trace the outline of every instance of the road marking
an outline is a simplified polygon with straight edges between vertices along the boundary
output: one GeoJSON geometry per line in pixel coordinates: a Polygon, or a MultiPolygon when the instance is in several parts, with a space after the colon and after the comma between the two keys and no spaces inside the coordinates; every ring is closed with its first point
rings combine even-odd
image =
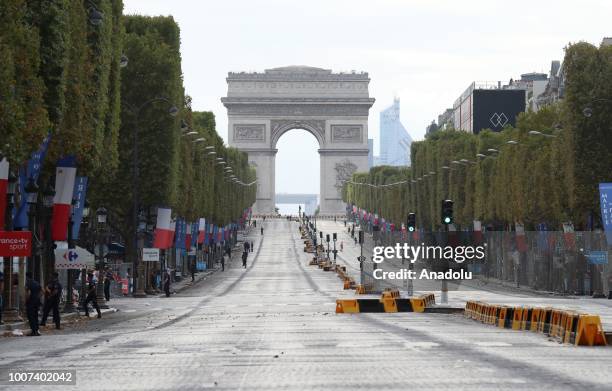
{"type": "Polygon", "coordinates": [[[512,346],[512,344],[504,342],[490,341],[486,341],[484,342],[476,342],[475,345],[485,347],[505,347],[512,346]]]}
{"type": "Polygon", "coordinates": [[[404,347],[409,348],[429,348],[436,347],[440,346],[440,344],[435,342],[429,341],[414,341],[412,342],[406,342],[404,343],[404,347]]]}

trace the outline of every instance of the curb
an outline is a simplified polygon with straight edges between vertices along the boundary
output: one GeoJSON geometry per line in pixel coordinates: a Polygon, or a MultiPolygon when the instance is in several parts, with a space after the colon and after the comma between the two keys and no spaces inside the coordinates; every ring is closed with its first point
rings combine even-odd
{"type": "MultiPolygon", "coordinates": [[[[194,286],[211,275],[214,274],[214,271],[210,270],[204,272],[200,275],[196,277],[196,278],[192,283],[191,281],[178,288],[174,289],[173,293],[179,293],[184,290],[190,288],[194,286]]],[[[161,297],[166,295],[162,294],[158,296],[161,297]]]]}
{"type": "MultiPolygon", "coordinates": [[[[12,332],[19,331],[23,332],[29,330],[29,325],[27,321],[22,321],[22,322],[0,325],[0,333],[12,332]]],[[[64,313],[60,312],[60,317],[62,321],[70,318],[85,316],[84,314],[82,315],[77,311],[68,313],[64,313]]],[[[113,307],[101,309],[101,314],[119,312],[119,310],[113,307]]],[[[53,324],[52,322],[47,324],[53,324]]]]}

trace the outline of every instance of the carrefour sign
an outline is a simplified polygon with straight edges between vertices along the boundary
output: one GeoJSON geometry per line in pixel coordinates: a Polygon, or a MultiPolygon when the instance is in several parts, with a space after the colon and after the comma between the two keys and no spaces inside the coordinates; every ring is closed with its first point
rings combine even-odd
{"type": "Polygon", "coordinates": [[[78,269],[93,268],[95,265],[95,259],[94,255],[85,249],[77,246],[75,249],[55,249],[55,269],[78,269]]]}

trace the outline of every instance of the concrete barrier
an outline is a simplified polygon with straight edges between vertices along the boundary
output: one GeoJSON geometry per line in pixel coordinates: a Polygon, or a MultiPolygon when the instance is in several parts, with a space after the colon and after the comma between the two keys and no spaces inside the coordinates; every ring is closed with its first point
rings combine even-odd
{"type": "Polygon", "coordinates": [[[574,311],[549,308],[535,308],[520,306],[513,307],[486,303],[475,301],[467,301],[463,316],[488,324],[496,325],[501,328],[538,332],[557,339],[563,343],[573,344],[577,346],[607,346],[606,333],[602,327],[600,317],[596,315],[578,313],[574,311]]]}
{"type": "Polygon", "coordinates": [[[435,297],[433,301],[429,294],[413,298],[400,298],[397,290],[397,294],[393,291],[387,291],[379,298],[347,299],[338,299],[336,302],[336,313],[386,313],[409,312],[425,312],[428,306],[435,304],[435,297]]]}

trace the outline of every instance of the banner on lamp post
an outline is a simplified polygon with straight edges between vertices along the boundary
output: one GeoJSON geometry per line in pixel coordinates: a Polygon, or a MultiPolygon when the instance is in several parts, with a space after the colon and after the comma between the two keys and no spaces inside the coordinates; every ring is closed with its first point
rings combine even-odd
{"type": "Polygon", "coordinates": [[[75,249],[57,249],[54,251],[55,255],[55,269],[90,269],[95,267],[95,259],[94,255],[85,249],[77,246],[75,249]]]}
{"type": "Polygon", "coordinates": [[[15,229],[24,228],[28,227],[28,214],[29,208],[26,195],[25,188],[28,181],[31,177],[36,182],[40,173],[41,167],[48,149],[51,136],[49,135],[43,139],[43,141],[37,150],[33,153],[25,166],[19,168],[19,185],[18,187],[20,199],[19,206],[13,209],[13,225],[15,229]]]}
{"type": "Polygon", "coordinates": [[[32,250],[32,234],[28,231],[0,231],[0,257],[27,257],[31,256],[32,250]]]}
{"type": "Polygon", "coordinates": [[[73,213],[72,240],[78,240],[81,223],[83,219],[84,206],[86,197],[87,186],[88,182],[88,177],[80,176],[76,177],[75,184],[73,192],[73,198],[74,202],[73,209],[73,213]]]}
{"type": "Polygon", "coordinates": [[[57,241],[65,241],[67,237],[68,224],[70,217],[76,173],[76,160],[74,155],[58,160],[56,172],[56,192],[54,200],[52,220],[52,240],[57,241]]]}
{"type": "Polygon", "coordinates": [[[172,227],[171,212],[171,208],[158,208],[156,227],[154,237],[154,242],[153,247],[161,249],[166,249],[172,247],[172,242],[174,231],[172,227]]]}
{"type": "Polygon", "coordinates": [[[606,235],[606,239],[608,246],[612,246],[612,183],[599,183],[600,197],[600,204],[603,227],[606,235]]]}

